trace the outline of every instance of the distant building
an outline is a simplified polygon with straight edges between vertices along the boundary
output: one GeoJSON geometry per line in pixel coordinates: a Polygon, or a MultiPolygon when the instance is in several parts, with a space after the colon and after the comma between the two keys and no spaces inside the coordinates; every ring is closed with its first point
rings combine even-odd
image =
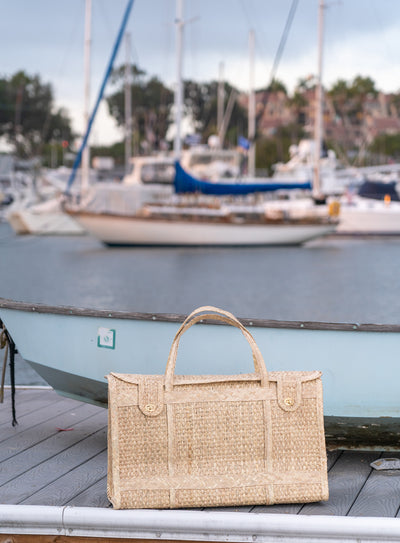
{"type": "MultiPolygon", "coordinates": [[[[400,117],[398,109],[400,105],[400,98],[392,94],[379,93],[378,95],[369,94],[361,100],[357,97],[346,102],[335,106],[331,97],[325,93],[323,114],[324,122],[324,131],[326,139],[336,141],[347,147],[360,146],[364,144],[370,144],[379,134],[393,134],[400,133],[400,117]]],[[[294,124],[300,124],[305,132],[313,138],[315,121],[315,88],[301,90],[297,92],[297,100],[290,98],[284,91],[268,92],[264,90],[256,93],[256,106],[257,128],[258,134],[265,137],[273,137],[278,128],[294,124]]],[[[241,94],[238,99],[239,103],[244,109],[248,109],[248,94],[241,94]]]]}

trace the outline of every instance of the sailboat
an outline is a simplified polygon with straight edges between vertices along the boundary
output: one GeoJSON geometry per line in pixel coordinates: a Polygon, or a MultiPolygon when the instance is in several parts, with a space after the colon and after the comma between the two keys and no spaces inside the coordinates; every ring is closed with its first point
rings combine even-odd
{"type": "MultiPolygon", "coordinates": [[[[258,203],[245,198],[263,192],[273,192],[288,188],[287,184],[261,183],[211,182],[197,179],[185,172],[177,161],[173,186],[159,183],[131,186],[122,185],[114,188],[103,201],[99,201],[99,192],[78,206],[69,203],[65,211],[91,234],[106,245],[216,246],[271,245],[298,245],[315,238],[334,232],[338,224],[337,213],[333,207],[327,212],[325,206],[315,206],[311,199],[301,199],[302,205],[295,200],[272,200],[264,199],[258,203]],[[143,194],[147,195],[147,202],[143,200],[143,194]]],[[[305,183],[297,189],[310,188],[305,183]]]]}
{"type": "Polygon", "coordinates": [[[288,181],[295,179],[309,179],[313,173],[314,194],[323,198],[331,199],[339,196],[340,208],[340,222],[336,230],[336,234],[357,235],[400,235],[400,205],[399,196],[392,178],[386,179],[376,179],[376,176],[390,176],[396,173],[396,180],[400,168],[398,164],[358,168],[341,168],[333,150],[328,150],[322,154],[323,127],[322,54],[322,44],[324,0],[319,0],[318,74],[317,80],[316,119],[314,140],[303,140],[297,145],[290,149],[291,159],[286,163],[279,163],[275,165],[273,177],[288,181]]]}
{"type": "Polygon", "coordinates": [[[296,245],[333,232],[338,223],[334,210],[330,215],[326,208],[314,206],[311,199],[301,206],[293,205],[289,202],[282,204],[274,202],[270,206],[267,200],[260,203],[241,199],[237,195],[255,194],[293,188],[310,189],[310,185],[297,187],[292,184],[280,185],[276,183],[242,182],[218,182],[213,183],[190,176],[182,170],[178,160],[182,156],[181,147],[182,77],[181,73],[182,59],[182,34],[183,28],[182,1],[178,0],[176,21],[177,29],[177,82],[175,96],[175,171],[174,184],[170,183],[170,195],[165,180],[143,186],[139,183],[132,187],[114,187],[109,191],[108,198],[99,205],[99,190],[77,206],[69,203],[65,210],[87,231],[106,245],[143,245],[206,246],[281,245],[296,245]]]}
{"type": "MultiPolygon", "coordinates": [[[[322,153],[319,159],[320,167],[320,184],[322,193],[327,196],[340,196],[346,192],[347,187],[360,183],[363,178],[363,172],[355,168],[346,168],[341,165],[334,150],[328,149],[322,153]]],[[[273,165],[273,178],[284,180],[288,182],[293,181],[308,180],[313,178],[315,157],[315,152],[316,142],[311,139],[302,139],[298,144],[294,144],[289,147],[289,153],[290,159],[286,162],[279,162],[273,165]]]]}
{"type": "Polygon", "coordinates": [[[72,168],[68,173],[68,182],[64,181],[61,189],[55,175],[47,172],[45,180],[45,184],[51,192],[32,204],[12,206],[6,218],[17,234],[55,235],[62,235],[85,234],[85,230],[64,211],[63,206],[65,198],[65,185],[70,196],[80,197],[87,191],[91,181],[97,176],[89,167],[89,154],[87,144],[93,122],[103,95],[106,84],[111,72],[133,4],[133,0],[128,1],[114,46],[92,114],[89,117],[89,85],[91,26],[91,0],[86,0],[85,17],[85,37],[84,41],[85,73],[84,84],[84,119],[86,126],[86,131],[80,148],[72,168]],[[71,191],[71,186],[78,176],[80,179],[73,191],[71,191]]]}
{"type": "MultiPolygon", "coordinates": [[[[50,170],[44,171],[38,181],[39,187],[32,198],[17,202],[9,208],[6,218],[16,234],[51,235],[69,235],[84,234],[85,232],[76,221],[63,212],[62,206],[63,194],[65,183],[60,187],[58,176],[65,175],[65,169],[69,177],[70,173],[66,168],[62,167],[60,172],[50,170]]],[[[90,89],[90,55],[91,33],[91,0],[86,0],[85,7],[84,59],[84,123],[88,123],[88,116],[90,89]]],[[[86,190],[89,183],[89,177],[94,177],[95,172],[89,170],[89,149],[86,147],[83,157],[82,167],[80,173],[79,192],[86,190]]]]}

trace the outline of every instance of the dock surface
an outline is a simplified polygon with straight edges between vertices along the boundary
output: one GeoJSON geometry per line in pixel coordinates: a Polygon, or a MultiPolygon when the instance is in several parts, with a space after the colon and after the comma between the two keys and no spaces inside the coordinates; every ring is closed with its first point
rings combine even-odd
{"type": "MultiPolygon", "coordinates": [[[[107,457],[107,409],[61,397],[52,390],[29,388],[16,390],[16,405],[18,425],[12,426],[10,391],[6,389],[5,400],[0,409],[0,504],[67,506],[107,508],[111,507],[106,495],[107,457]]],[[[320,503],[227,508],[219,508],[213,510],[259,513],[287,513],[301,515],[318,515],[400,517],[400,470],[376,471],[369,466],[371,462],[381,457],[400,457],[400,453],[377,451],[334,451],[328,453],[329,482],[330,496],[329,501],[320,503]]]]}
{"type": "Polygon", "coordinates": [[[333,451],[328,453],[328,473],[330,497],[328,502],[301,504],[157,511],[153,510],[113,510],[106,496],[107,470],[107,413],[106,409],[59,396],[51,388],[17,388],[16,403],[18,425],[12,426],[10,390],[6,389],[5,400],[0,409],[0,543],[12,541],[16,543],[82,543],[91,540],[109,542],[148,541],[148,543],[178,541],[182,543],[192,541],[262,543],[295,543],[304,542],[333,543],[337,541],[380,543],[387,541],[400,541],[400,470],[377,471],[370,467],[371,462],[384,457],[400,457],[400,452],[368,451],[333,451]]]}

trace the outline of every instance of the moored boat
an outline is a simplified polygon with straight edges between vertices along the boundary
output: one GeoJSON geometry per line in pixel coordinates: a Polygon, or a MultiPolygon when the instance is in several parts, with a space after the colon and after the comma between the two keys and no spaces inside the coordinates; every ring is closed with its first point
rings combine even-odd
{"type": "Polygon", "coordinates": [[[348,191],[347,195],[342,198],[341,203],[341,220],[336,232],[340,234],[363,235],[400,235],[400,199],[397,191],[395,182],[386,182],[370,180],[367,179],[358,189],[356,192],[348,191]]]}
{"type": "MultiPolygon", "coordinates": [[[[348,186],[362,180],[363,175],[359,168],[346,168],[341,165],[336,156],[336,153],[332,150],[323,149],[319,159],[321,192],[326,196],[343,194],[348,186]]],[[[288,162],[275,164],[273,177],[287,182],[300,181],[306,181],[313,178],[313,174],[315,169],[315,153],[316,143],[312,140],[301,140],[298,145],[292,145],[289,150],[290,158],[288,162]]]]}
{"type": "Polygon", "coordinates": [[[19,206],[10,210],[7,215],[7,219],[16,234],[47,235],[74,235],[85,234],[85,230],[62,210],[62,201],[60,197],[55,197],[46,201],[29,206],[19,206]]]}
{"type": "Polygon", "coordinates": [[[166,207],[163,214],[163,218],[157,218],[155,213],[142,216],[104,215],[82,211],[83,212],[69,212],[89,233],[108,246],[219,246],[298,245],[319,237],[332,233],[335,229],[335,223],[329,222],[307,221],[307,222],[279,219],[270,221],[266,218],[261,222],[250,223],[244,224],[241,216],[236,216],[231,214],[215,216],[213,220],[204,220],[211,218],[208,214],[201,217],[196,217],[196,210],[182,210],[189,212],[184,214],[180,208],[166,207]]]}
{"type": "Polygon", "coordinates": [[[339,219],[326,207],[313,205],[311,198],[306,199],[307,205],[286,201],[264,201],[259,204],[241,200],[242,196],[258,193],[275,192],[283,189],[308,190],[310,184],[289,185],[270,181],[257,183],[224,181],[212,182],[197,179],[189,175],[176,163],[176,172],[173,185],[165,182],[144,186],[139,183],[106,189],[107,193],[102,197],[103,189],[98,190],[84,202],[76,206],[69,204],[65,210],[92,235],[107,245],[152,245],[187,246],[210,245],[220,246],[267,245],[296,245],[333,232],[336,228],[339,219]]]}
{"type": "MultiPolygon", "coordinates": [[[[320,370],[323,374],[325,423],[328,442],[343,447],[387,446],[400,448],[399,424],[400,420],[400,408],[398,400],[398,367],[397,354],[400,349],[400,325],[276,321],[246,318],[240,320],[251,332],[260,348],[269,371],[320,370]]],[[[133,313],[39,305],[0,299],[0,317],[22,356],[43,379],[62,395],[103,406],[107,406],[107,383],[104,376],[110,372],[127,373],[162,374],[173,337],[184,317],[178,315],[133,313]]],[[[226,325],[204,323],[197,326],[183,340],[176,373],[193,374],[232,374],[251,371],[251,357],[246,343],[237,331],[226,325]]]]}

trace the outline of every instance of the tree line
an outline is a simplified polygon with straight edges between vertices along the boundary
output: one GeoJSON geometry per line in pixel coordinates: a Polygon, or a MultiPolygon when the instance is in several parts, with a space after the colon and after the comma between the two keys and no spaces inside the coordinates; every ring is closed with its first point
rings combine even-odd
{"type": "MultiPolygon", "coordinates": [[[[77,135],[73,130],[67,111],[55,107],[53,90],[50,84],[42,81],[39,75],[30,75],[23,71],[19,71],[12,76],[0,78],[0,135],[13,145],[16,155],[22,157],[40,156],[48,164],[51,147],[70,148],[77,135]]],[[[133,65],[131,71],[133,154],[143,154],[168,147],[168,131],[173,121],[174,92],[158,78],[133,65]]],[[[301,115],[306,104],[305,91],[315,88],[315,78],[300,79],[294,93],[290,97],[284,83],[276,80],[268,87],[258,90],[266,94],[279,91],[285,94],[292,110],[299,113],[291,125],[278,128],[272,137],[257,136],[257,168],[267,168],[275,161],[288,159],[288,147],[305,135],[301,115]]],[[[210,135],[217,133],[218,113],[218,81],[205,82],[186,80],[184,84],[184,114],[190,117],[192,125],[205,143],[210,135]]],[[[368,77],[357,76],[351,81],[339,80],[326,90],[337,115],[350,124],[360,122],[364,102],[368,96],[377,96],[378,90],[374,81],[368,77]]],[[[121,66],[113,71],[106,100],[110,114],[121,127],[125,122],[124,82],[125,66],[121,66]]],[[[231,112],[225,140],[226,146],[237,146],[238,137],[247,135],[247,110],[235,99],[231,112]]],[[[377,148],[395,156],[400,155],[400,135],[381,136],[371,146],[372,151],[377,148]]],[[[123,162],[124,147],[122,142],[110,147],[93,149],[92,154],[111,155],[119,162],[123,162]]],[[[231,84],[224,83],[224,109],[233,93],[240,94],[231,84]]],[[[392,96],[393,107],[400,108],[400,93],[392,96]]]]}
{"type": "Polygon", "coordinates": [[[74,136],[72,130],[70,118],[64,108],[55,108],[53,90],[50,84],[42,81],[39,75],[29,75],[23,71],[19,71],[8,78],[4,77],[0,78],[0,136],[4,137],[13,147],[17,156],[22,157],[32,157],[41,156],[45,150],[45,146],[55,139],[62,141],[71,141],[74,136]]]}

